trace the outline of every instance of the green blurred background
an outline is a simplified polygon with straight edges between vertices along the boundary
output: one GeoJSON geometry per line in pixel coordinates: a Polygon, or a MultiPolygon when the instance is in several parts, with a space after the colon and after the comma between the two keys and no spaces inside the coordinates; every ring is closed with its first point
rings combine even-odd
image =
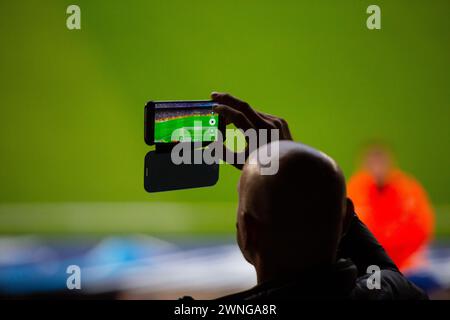
{"type": "Polygon", "coordinates": [[[367,1],[363,0],[329,1],[245,1],[231,0],[173,1],[110,1],[30,1],[0,1],[0,74],[1,96],[0,123],[0,233],[42,233],[49,234],[95,233],[210,234],[225,234],[233,232],[237,196],[236,187],[239,172],[227,165],[221,165],[220,181],[215,187],[147,195],[143,187],[143,161],[148,148],[143,142],[143,108],[146,101],[152,99],[207,99],[211,90],[227,91],[246,100],[259,109],[287,118],[295,139],[324,150],[340,163],[347,177],[355,171],[358,149],[367,139],[380,138],[392,144],[400,166],[419,180],[427,190],[436,210],[438,237],[450,236],[449,166],[450,70],[450,0],[414,1],[367,1]],[[382,8],[382,30],[366,29],[366,8],[374,2],[382,8]],[[70,3],[81,6],[81,30],[68,30],[66,8],[70,3]]]}

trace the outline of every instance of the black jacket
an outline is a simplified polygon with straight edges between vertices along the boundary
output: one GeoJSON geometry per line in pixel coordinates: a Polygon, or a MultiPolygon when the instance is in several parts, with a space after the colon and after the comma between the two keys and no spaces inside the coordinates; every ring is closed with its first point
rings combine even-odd
{"type": "Polygon", "coordinates": [[[223,297],[218,300],[248,300],[271,299],[341,299],[364,300],[389,300],[394,299],[411,300],[423,300],[428,299],[427,295],[404,277],[366,226],[354,215],[348,231],[341,241],[338,253],[338,263],[324,268],[316,268],[300,274],[294,279],[282,279],[260,284],[249,290],[223,297]],[[372,273],[368,273],[367,268],[372,265],[378,266],[380,273],[379,288],[369,289],[367,282],[373,280],[372,273]]]}

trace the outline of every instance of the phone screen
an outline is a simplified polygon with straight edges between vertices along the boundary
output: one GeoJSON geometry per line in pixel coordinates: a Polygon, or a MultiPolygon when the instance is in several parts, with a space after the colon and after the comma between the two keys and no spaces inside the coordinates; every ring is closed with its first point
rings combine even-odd
{"type": "Polygon", "coordinates": [[[214,102],[210,101],[174,101],[172,102],[155,102],[154,117],[154,142],[157,143],[196,142],[212,142],[217,140],[219,128],[219,115],[213,111],[214,102]]]}

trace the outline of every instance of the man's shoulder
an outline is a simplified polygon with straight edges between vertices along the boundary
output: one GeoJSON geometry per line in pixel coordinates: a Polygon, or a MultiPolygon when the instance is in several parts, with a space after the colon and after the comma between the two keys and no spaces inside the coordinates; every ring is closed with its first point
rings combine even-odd
{"type": "Polygon", "coordinates": [[[386,270],[380,270],[379,274],[369,274],[362,276],[357,279],[356,285],[350,296],[350,299],[355,300],[427,300],[429,299],[426,293],[411,282],[403,275],[399,272],[394,270],[384,269],[386,270]]]}

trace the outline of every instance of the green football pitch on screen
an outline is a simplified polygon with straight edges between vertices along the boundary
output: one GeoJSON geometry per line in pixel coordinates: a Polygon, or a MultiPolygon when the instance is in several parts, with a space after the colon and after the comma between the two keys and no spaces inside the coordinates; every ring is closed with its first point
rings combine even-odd
{"type": "Polygon", "coordinates": [[[211,114],[213,115],[197,115],[185,116],[174,118],[157,120],[155,123],[155,137],[154,139],[156,143],[166,143],[184,141],[200,142],[204,141],[206,142],[215,141],[217,137],[218,123],[218,115],[211,114]]]}

